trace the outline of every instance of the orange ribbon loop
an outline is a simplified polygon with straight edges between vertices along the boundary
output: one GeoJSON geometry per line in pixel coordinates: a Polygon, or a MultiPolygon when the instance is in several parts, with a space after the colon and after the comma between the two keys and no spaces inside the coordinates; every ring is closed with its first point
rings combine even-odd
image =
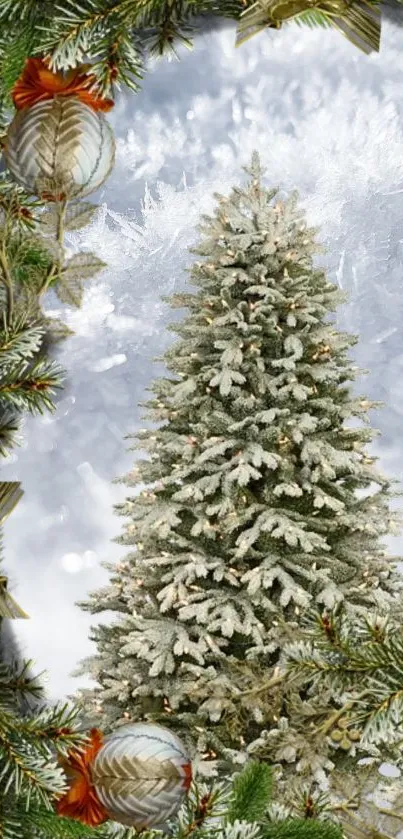
{"type": "Polygon", "coordinates": [[[15,107],[19,110],[31,106],[40,101],[49,100],[56,96],[74,96],[94,110],[108,112],[114,105],[114,101],[103,97],[89,90],[96,82],[95,75],[86,73],[92,65],[86,65],[70,70],[64,74],[50,70],[43,58],[27,58],[22,74],[15,84],[11,94],[15,107]]]}
{"type": "Polygon", "coordinates": [[[91,729],[89,743],[82,752],[75,750],[69,752],[67,760],[61,760],[60,762],[66,773],[69,786],[67,791],[57,803],[56,809],[59,816],[75,819],[89,826],[95,827],[109,819],[108,813],[98,798],[91,779],[91,764],[103,744],[102,734],[97,728],[91,729]]]}

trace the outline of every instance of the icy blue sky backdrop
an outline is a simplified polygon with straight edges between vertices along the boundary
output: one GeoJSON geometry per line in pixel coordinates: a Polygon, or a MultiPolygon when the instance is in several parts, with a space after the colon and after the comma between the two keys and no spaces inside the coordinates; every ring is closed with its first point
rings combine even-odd
{"type": "MultiPolygon", "coordinates": [[[[82,311],[64,314],[77,335],[65,342],[58,355],[69,376],[55,416],[26,421],[23,445],[2,470],[2,479],[21,479],[26,494],[5,526],[5,563],[13,593],[32,619],[13,623],[23,654],[35,659],[38,670],[46,669],[49,697],[62,698],[86,682],[69,676],[79,660],[93,650],[87,636],[92,619],[74,604],[108,579],[99,561],[124,557],[124,550],[109,541],[120,533],[121,521],[113,512],[113,504],[125,496],[126,488],[110,484],[114,477],[130,470],[138,453],[128,453],[124,435],[146,425],[137,402],[150,397],[145,389],[165,368],[151,360],[176,339],[164,327],[184,315],[160,302],[160,296],[186,287],[189,281],[184,270],[194,258],[186,251],[199,237],[195,230],[200,213],[214,210],[213,191],[226,192],[243,177],[242,168],[255,148],[267,169],[267,184],[299,189],[310,223],[321,226],[321,239],[329,250],[321,260],[328,268],[330,278],[350,293],[349,303],[337,312],[339,328],[361,334],[354,356],[358,364],[370,370],[357,390],[388,405],[371,417],[383,436],[372,449],[381,456],[382,470],[402,480],[403,346],[403,118],[401,112],[403,73],[402,31],[390,21],[383,24],[381,55],[363,56],[336,32],[301,30],[292,25],[280,33],[263,33],[236,51],[233,24],[197,38],[193,53],[181,49],[181,62],[158,61],[146,75],[140,95],[122,95],[109,117],[117,137],[117,167],[100,194],[93,197],[102,206],[95,222],[82,233],[69,236],[68,245],[73,252],[83,248],[95,250],[109,267],[89,284],[82,311]]],[[[403,552],[402,539],[390,539],[391,552],[403,552]]]]}

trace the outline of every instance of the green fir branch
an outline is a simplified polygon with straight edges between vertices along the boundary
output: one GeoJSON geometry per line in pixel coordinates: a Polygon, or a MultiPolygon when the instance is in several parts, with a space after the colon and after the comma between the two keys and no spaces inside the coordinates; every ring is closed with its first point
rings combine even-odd
{"type": "Polygon", "coordinates": [[[403,738],[403,636],[401,627],[393,621],[374,617],[371,621],[367,616],[360,619],[348,617],[343,609],[332,623],[331,635],[319,620],[318,626],[306,629],[307,639],[285,646],[288,673],[301,683],[314,685],[315,690],[327,688],[333,691],[335,698],[345,696],[349,708],[349,725],[363,727],[361,743],[392,742],[403,738]]]}
{"type": "Polygon", "coordinates": [[[42,325],[30,325],[25,322],[27,319],[22,316],[15,320],[11,327],[6,326],[0,332],[0,377],[10,368],[16,368],[32,360],[37,354],[41,348],[45,330],[42,325]]]}
{"type": "Polygon", "coordinates": [[[0,407],[6,410],[12,408],[19,412],[27,412],[33,414],[43,414],[44,410],[55,411],[55,405],[52,398],[56,391],[62,387],[63,374],[59,365],[55,362],[50,362],[44,359],[40,358],[31,365],[22,365],[19,369],[3,370],[0,379],[0,407]]]}
{"type": "Polygon", "coordinates": [[[12,449],[20,444],[19,436],[20,424],[16,416],[9,410],[2,410],[0,414],[0,457],[7,457],[12,449]]]}
{"type": "Polygon", "coordinates": [[[339,826],[330,823],[308,820],[294,820],[290,819],[283,822],[277,822],[265,827],[262,833],[262,839],[343,839],[343,835],[339,826]]]}
{"type": "Polygon", "coordinates": [[[43,690],[38,677],[30,677],[31,662],[25,662],[21,665],[14,661],[11,665],[0,664],[0,824],[2,831],[7,829],[7,815],[14,819],[16,810],[32,811],[38,808],[52,811],[55,797],[66,790],[66,780],[63,770],[55,761],[55,756],[66,757],[72,748],[81,748],[87,741],[87,736],[77,731],[77,709],[67,705],[60,705],[38,708],[37,700],[43,698],[43,690]],[[28,709],[33,701],[36,707],[22,716],[18,711],[22,699],[28,709]]]}
{"type": "Polygon", "coordinates": [[[232,788],[233,801],[228,810],[226,817],[227,823],[233,823],[237,820],[262,821],[265,817],[267,808],[272,797],[273,783],[271,767],[263,763],[250,761],[241,773],[233,779],[232,788]]]}
{"type": "Polygon", "coordinates": [[[0,662],[0,689],[1,707],[9,711],[16,707],[22,699],[27,700],[36,700],[44,698],[44,690],[43,685],[39,682],[40,674],[33,677],[30,673],[32,665],[32,661],[30,660],[20,663],[14,660],[12,663],[6,665],[4,662],[0,662]]]}
{"type": "MultiPolygon", "coordinates": [[[[13,821],[20,825],[21,839],[30,839],[34,837],[40,839],[88,839],[108,839],[112,831],[106,832],[104,826],[97,828],[91,828],[75,820],[61,817],[52,809],[48,809],[37,804],[31,804],[27,811],[22,799],[15,799],[10,809],[13,815],[13,821]]],[[[8,828],[5,823],[4,829],[8,828]]]]}
{"type": "Polygon", "coordinates": [[[13,109],[13,104],[11,96],[11,91],[22,71],[27,57],[31,54],[34,44],[34,25],[32,19],[28,18],[22,25],[20,20],[19,26],[15,33],[14,37],[8,39],[1,52],[0,68],[1,76],[2,107],[11,110],[13,109]]]}
{"type": "MultiPolygon", "coordinates": [[[[29,19],[37,4],[36,0],[0,0],[0,21],[7,24],[24,23],[29,19]]],[[[49,2],[44,0],[43,6],[49,8],[49,2]]]]}

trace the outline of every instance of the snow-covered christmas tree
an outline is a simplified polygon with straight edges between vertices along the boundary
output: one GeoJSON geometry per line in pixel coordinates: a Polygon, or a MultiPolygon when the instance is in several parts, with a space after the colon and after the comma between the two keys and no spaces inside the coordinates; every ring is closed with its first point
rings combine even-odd
{"type": "MultiPolygon", "coordinates": [[[[381,540],[394,526],[389,508],[392,483],[378,472],[366,448],[376,432],[362,426],[375,403],[353,393],[351,385],[360,373],[346,355],[357,339],[336,330],[329,315],[345,297],[314,264],[316,230],[308,228],[296,194],[285,199],[263,186],[259,156],[254,152],[247,185],[219,199],[214,218],[203,217],[201,244],[192,252],[204,258],[191,267],[192,283],[201,290],[167,297],[176,308],[188,308],[189,314],[171,329],[181,336],[163,358],[173,375],[154,382],[148,416],[159,426],[134,434],[150,459],[139,460],[123,482],[132,488],[141,483],[150,487],[117,508],[128,519],[120,542],[132,550],[117,566],[109,564],[110,584],[79,605],[94,614],[113,611],[117,619],[92,630],[98,653],[83,662],[78,673],[90,673],[98,687],[80,692],[83,709],[105,731],[129,720],[148,720],[167,725],[197,749],[205,770],[242,763],[251,754],[313,778],[331,767],[326,737],[317,727],[318,716],[326,719],[333,708],[331,690],[317,698],[315,708],[302,692],[291,698],[283,692],[282,652],[286,643],[297,639],[303,615],[314,606],[321,611],[344,601],[350,615],[402,610],[401,579],[381,540]]],[[[350,752],[343,750],[339,763],[353,759],[357,746],[352,739],[350,752]]],[[[332,761],[341,753],[333,748],[332,761]]]]}

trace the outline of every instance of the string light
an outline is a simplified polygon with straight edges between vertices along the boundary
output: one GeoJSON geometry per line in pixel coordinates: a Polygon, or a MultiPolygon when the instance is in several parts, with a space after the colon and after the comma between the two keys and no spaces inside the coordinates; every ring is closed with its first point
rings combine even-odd
{"type": "Polygon", "coordinates": [[[163,703],[165,712],[169,713],[173,713],[173,711],[170,705],[169,701],[167,697],[164,697],[163,699],[163,703]]]}
{"type": "Polygon", "coordinates": [[[324,345],[326,346],[319,347],[317,351],[312,357],[313,360],[317,360],[321,355],[325,355],[330,353],[330,348],[328,345],[324,345]]]}
{"type": "Polygon", "coordinates": [[[115,567],[117,571],[122,572],[126,570],[127,570],[127,564],[122,562],[118,562],[115,567]]]}

